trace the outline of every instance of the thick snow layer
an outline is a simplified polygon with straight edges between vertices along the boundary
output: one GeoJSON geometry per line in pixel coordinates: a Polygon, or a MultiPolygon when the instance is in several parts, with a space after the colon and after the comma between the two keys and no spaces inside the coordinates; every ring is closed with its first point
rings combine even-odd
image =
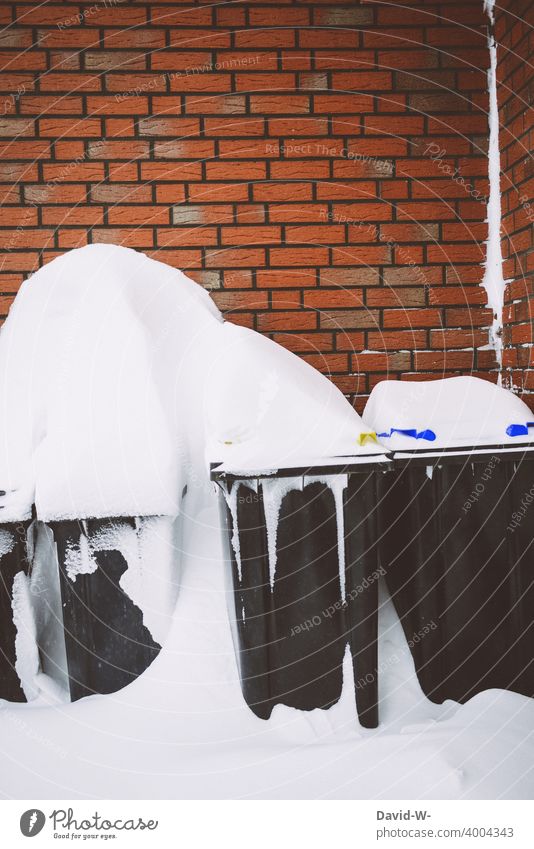
{"type": "Polygon", "coordinates": [[[195,448],[189,442],[201,425],[195,417],[198,376],[206,372],[210,356],[209,331],[222,320],[207,293],[182,273],[130,249],[109,245],[95,245],[68,252],[35,273],[21,288],[0,335],[0,488],[5,490],[3,521],[28,517],[34,499],[40,519],[178,514],[179,498],[195,448]]]}
{"type": "Polygon", "coordinates": [[[529,440],[534,436],[534,430],[530,428],[530,436],[510,437],[506,431],[511,424],[526,424],[534,418],[527,405],[511,392],[482,379],[469,376],[462,376],[430,381],[382,381],[375,386],[366,405],[363,416],[365,423],[379,434],[395,429],[415,429],[419,432],[430,429],[436,434],[436,440],[431,442],[395,434],[390,438],[380,437],[382,441],[392,447],[431,448],[452,445],[512,444],[529,440]]]}
{"type": "Polygon", "coordinates": [[[40,701],[31,705],[10,705],[0,702],[0,752],[9,767],[0,774],[1,796],[20,799],[155,798],[394,799],[531,798],[534,792],[534,701],[516,694],[493,690],[482,693],[463,706],[450,702],[440,706],[430,703],[421,692],[399,622],[386,595],[381,600],[379,650],[381,725],[375,732],[361,729],[357,723],[350,665],[345,663],[343,699],[329,710],[306,713],[278,706],[268,722],[256,718],[245,705],[241,694],[226,608],[228,598],[223,574],[229,567],[222,553],[215,495],[188,525],[184,537],[184,568],[172,631],[161,653],[144,675],[118,694],[88,698],[69,705],[57,704],[53,695],[42,694],[40,701]]]}
{"type": "Polygon", "coordinates": [[[227,468],[276,468],[296,466],[312,457],[320,460],[337,455],[354,455],[383,450],[371,440],[364,439],[368,430],[356,412],[337,388],[314,368],[279,345],[253,331],[226,323],[216,329],[218,355],[213,363],[206,389],[206,417],[209,437],[208,456],[212,462],[224,462],[227,468]]]}

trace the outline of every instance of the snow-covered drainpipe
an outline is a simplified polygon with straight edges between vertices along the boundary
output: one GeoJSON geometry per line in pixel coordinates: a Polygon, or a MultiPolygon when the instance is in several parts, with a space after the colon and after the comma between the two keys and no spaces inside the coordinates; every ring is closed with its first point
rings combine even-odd
{"type": "Polygon", "coordinates": [[[488,46],[490,55],[490,66],[488,70],[488,88],[489,100],[488,107],[489,129],[488,167],[489,185],[489,196],[487,208],[488,235],[486,243],[486,255],[485,268],[482,284],[486,290],[488,299],[487,306],[491,308],[493,313],[493,320],[490,332],[490,346],[495,349],[499,370],[498,383],[502,383],[502,342],[504,294],[505,284],[502,267],[501,228],[500,160],[499,137],[499,118],[497,94],[497,47],[494,35],[495,18],[494,13],[495,0],[484,0],[484,9],[489,18],[488,46]]]}

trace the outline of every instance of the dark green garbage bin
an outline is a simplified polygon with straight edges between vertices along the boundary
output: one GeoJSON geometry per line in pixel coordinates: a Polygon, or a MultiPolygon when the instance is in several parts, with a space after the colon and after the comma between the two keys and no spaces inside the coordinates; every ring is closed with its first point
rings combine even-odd
{"type": "Polygon", "coordinates": [[[213,465],[211,475],[218,485],[232,571],[234,608],[233,624],[244,699],[256,715],[267,719],[277,703],[305,710],[330,707],[339,700],[343,686],[342,665],[347,644],[353,660],[357,708],[361,724],[369,728],[378,725],[377,670],[377,597],[380,569],[377,544],[377,502],[378,480],[390,464],[386,454],[377,449],[352,457],[333,457],[309,466],[281,468],[276,471],[233,469],[226,463],[213,465]]]}
{"type": "Polygon", "coordinates": [[[13,596],[14,586],[18,573],[28,574],[27,541],[27,533],[30,522],[25,521],[18,523],[8,523],[0,525],[0,575],[1,579],[0,588],[0,698],[13,702],[22,702],[26,700],[16,668],[16,643],[17,629],[14,621],[13,604],[13,596]]]}
{"type": "Polygon", "coordinates": [[[435,702],[451,699],[461,702],[488,688],[503,688],[534,697],[534,537],[529,507],[534,500],[534,443],[528,440],[530,411],[519,399],[496,386],[475,378],[455,378],[426,384],[397,383],[394,388],[380,384],[370,398],[363,418],[393,450],[395,473],[381,478],[381,554],[388,587],[410,645],[422,690],[435,702]],[[424,636],[414,643],[413,635],[424,631],[424,636]]]}

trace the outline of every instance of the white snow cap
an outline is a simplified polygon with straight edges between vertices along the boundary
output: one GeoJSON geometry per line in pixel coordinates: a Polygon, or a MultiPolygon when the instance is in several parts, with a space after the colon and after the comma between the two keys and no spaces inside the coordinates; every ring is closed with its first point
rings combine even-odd
{"type": "Polygon", "coordinates": [[[534,436],[534,429],[530,428],[530,436],[511,437],[507,435],[507,428],[513,424],[526,426],[534,417],[527,405],[511,392],[485,380],[470,376],[461,376],[431,381],[381,381],[372,391],[364,411],[363,418],[367,425],[375,430],[381,439],[391,446],[425,448],[460,444],[464,445],[514,443],[525,441],[534,436]],[[435,433],[436,439],[431,441],[394,434],[389,440],[380,434],[389,433],[393,429],[414,429],[419,433],[429,429],[435,433]]]}
{"type": "Polygon", "coordinates": [[[45,266],[23,284],[0,335],[0,489],[6,490],[2,521],[27,517],[35,500],[39,519],[148,515],[177,515],[179,499],[195,449],[191,442],[200,426],[195,414],[198,374],[206,371],[210,355],[209,330],[223,321],[219,312],[205,291],[179,271],[130,249],[111,245],[93,245],[68,252],[45,266]]]}
{"type": "Polygon", "coordinates": [[[385,451],[374,440],[364,438],[369,430],[351,405],[333,383],[304,361],[271,340],[251,330],[226,323],[218,327],[220,356],[215,361],[207,384],[206,411],[210,441],[208,452],[210,460],[224,462],[226,467],[233,465],[241,469],[266,467],[274,469],[291,466],[314,459],[320,461],[333,456],[385,451]]]}

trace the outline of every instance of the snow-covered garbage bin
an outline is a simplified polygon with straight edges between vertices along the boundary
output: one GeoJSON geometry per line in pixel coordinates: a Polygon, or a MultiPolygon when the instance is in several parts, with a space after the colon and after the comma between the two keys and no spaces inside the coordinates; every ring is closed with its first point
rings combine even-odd
{"type": "Polygon", "coordinates": [[[29,522],[24,522],[0,524],[0,694],[0,698],[13,702],[22,702],[26,699],[18,669],[17,646],[18,628],[25,628],[25,623],[21,621],[20,596],[24,594],[24,585],[28,571],[27,542],[26,538],[29,522]]]}
{"type": "Polygon", "coordinates": [[[527,515],[534,500],[534,442],[531,437],[533,416],[527,406],[512,393],[475,377],[457,377],[429,382],[384,381],[374,388],[364,412],[364,421],[393,452],[395,473],[381,478],[381,560],[387,574],[386,581],[410,645],[422,690],[435,702],[451,699],[462,702],[486,688],[504,688],[534,697],[534,582],[532,516],[527,515]]]}
{"type": "Polygon", "coordinates": [[[362,451],[360,456],[325,459],[319,464],[273,470],[252,469],[235,471],[226,462],[212,468],[212,478],[220,486],[222,511],[227,537],[227,554],[232,566],[235,636],[243,694],[248,705],[259,717],[268,718],[277,703],[301,709],[328,708],[340,699],[343,684],[342,665],[347,645],[352,656],[359,721],[365,727],[378,725],[377,670],[377,599],[380,570],[377,543],[378,477],[389,462],[383,453],[362,451]]]}
{"type": "Polygon", "coordinates": [[[194,485],[204,470],[201,384],[212,355],[211,339],[223,319],[207,292],[180,271],[133,250],[112,245],[91,245],[65,253],[40,269],[22,285],[0,335],[0,485],[9,494],[10,514],[1,500],[0,522],[35,516],[36,545],[32,553],[30,600],[35,630],[33,646],[27,645],[25,671],[31,667],[35,696],[50,684],[59,697],[71,697],[120,689],[147,666],[167,637],[178,593],[184,492],[189,482],[192,502],[197,496],[194,485]]]}
{"type": "Polygon", "coordinates": [[[207,399],[210,442],[208,453],[212,479],[218,484],[232,576],[230,612],[244,698],[256,715],[267,719],[277,703],[305,710],[329,707],[339,700],[343,683],[343,661],[347,645],[351,652],[355,678],[357,706],[361,724],[372,728],[378,723],[376,622],[379,569],[376,531],[377,479],[389,465],[387,454],[334,385],[297,357],[258,334],[226,324],[221,330],[221,357],[215,362],[207,399]]]}

